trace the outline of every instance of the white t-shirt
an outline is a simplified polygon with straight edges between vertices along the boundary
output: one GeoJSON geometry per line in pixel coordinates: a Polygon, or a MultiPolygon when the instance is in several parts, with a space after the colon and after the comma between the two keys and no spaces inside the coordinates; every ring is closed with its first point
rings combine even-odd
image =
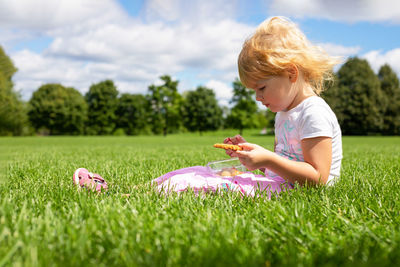
{"type": "Polygon", "coordinates": [[[275,152],[280,155],[291,160],[304,161],[301,145],[301,140],[306,138],[323,137],[328,137],[332,138],[332,160],[329,178],[327,184],[331,185],[337,181],[340,174],[342,155],[342,149],[341,130],[336,117],[334,113],[326,102],[321,98],[317,96],[312,96],[307,98],[294,108],[286,112],[278,112],[275,119],[275,141],[276,143],[275,152]]]}

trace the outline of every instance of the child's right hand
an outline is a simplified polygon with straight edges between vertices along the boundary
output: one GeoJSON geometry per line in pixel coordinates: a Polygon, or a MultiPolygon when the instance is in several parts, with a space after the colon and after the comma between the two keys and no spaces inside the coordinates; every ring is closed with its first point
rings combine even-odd
{"type": "Polygon", "coordinates": [[[243,143],[239,145],[244,149],[240,151],[235,151],[235,152],[234,156],[237,156],[242,164],[243,165],[249,170],[252,171],[258,169],[264,171],[266,166],[269,162],[270,162],[271,158],[276,154],[256,144],[247,143],[243,143]]]}
{"type": "MultiPolygon", "coordinates": [[[[240,143],[246,143],[246,141],[241,135],[237,135],[233,137],[229,137],[224,140],[225,145],[226,144],[230,144],[237,145],[240,143]]],[[[232,157],[232,153],[236,152],[230,149],[227,149],[225,153],[232,157]]]]}

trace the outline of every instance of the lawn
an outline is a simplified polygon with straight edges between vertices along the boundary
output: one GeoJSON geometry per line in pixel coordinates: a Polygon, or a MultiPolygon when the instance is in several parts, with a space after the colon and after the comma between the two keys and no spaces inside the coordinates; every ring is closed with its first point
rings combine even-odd
{"type": "MultiPolygon", "coordinates": [[[[46,137],[0,138],[0,163],[2,167],[0,189],[0,266],[126,266],[224,266],[228,265],[259,266],[394,266],[400,263],[400,137],[345,137],[341,180],[335,187],[299,188],[272,199],[243,197],[233,193],[198,197],[189,192],[178,196],[162,196],[152,191],[147,182],[167,172],[180,168],[198,165],[227,157],[222,150],[211,147],[232,132],[218,132],[201,135],[192,134],[140,137],[46,137]],[[100,195],[77,191],[72,185],[72,174],[77,167],[84,167],[103,176],[110,184],[109,193],[100,195]],[[121,193],[132,193],[130,198],[122,198],[121,193]]],[[[251,131],[243,134],[248,140],[272,149],[273,137],[256,135],[251,131]]]]}

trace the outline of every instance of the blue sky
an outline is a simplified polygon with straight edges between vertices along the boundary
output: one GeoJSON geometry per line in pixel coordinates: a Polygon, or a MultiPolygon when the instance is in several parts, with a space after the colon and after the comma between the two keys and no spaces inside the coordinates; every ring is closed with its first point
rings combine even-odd
{"type": "Polygon", "coordinates": [[[280,15],[288,17],[296,22],[310,40],[326,49],[328,53],[344,57],[357,56],[367,59],[376,72],[382,64],[388,63],[400,76],[400,1],[388,0],[323,1],[319,0],[175,0],[26,0],[0,0],[0,43],[19,70],[14,77],[15,86],[25,100],[29,100],[33,92],[44,83],[55,82],[74,87],[84,94],[92,84],[105,79],[114,79],[120,92],[139,93],[146,94],[149,84],[158,83],[160,75],[167,74],[180,81],[179,88],[181,92],[203,85],[213,88],[222,105],[227,105],[231,95],[231,83],[237,77],[236,60],[243,42],[263,20],[271,16],[280,15]]]}

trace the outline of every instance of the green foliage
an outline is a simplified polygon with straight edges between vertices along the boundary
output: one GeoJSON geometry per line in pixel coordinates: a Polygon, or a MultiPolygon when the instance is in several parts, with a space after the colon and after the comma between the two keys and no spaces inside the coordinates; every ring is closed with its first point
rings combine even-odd
{"type": "Polygon", "coordinates": [[[257,113],[258,110],[257,105],[254,99],[254,91],[246,89],[237,78],[233,83],[233,97],[231,101],[234,105],[231,111],[226,120],[226,127],[230,127],[232,128],[239,129],[241,135],[244,128],[251,128],[260,127],[257,113]]]}
{"type": "Polygon", "coordinates": [[[213,90],[205,87],[200,86],[194,91],[189,91],[186,96],[184,104],[184,124],[186,128],[190,131],[198,131],[201,133],[205,131],[212,130],[217,130],[222,124],[222,109],[218,105],[218,103],[215,97],[213,90]]]}
{"type": "Polygon", "coordinates": [[[6,54],[0,45],[0,135],[20,135],[24,133],[24,130],[27,126],[27,119],[25,106],[21,100],[19,95],[13,90],[12,76],[14,75],[17,70],[14,66],[10,58],[6,54]]]}
{"type": "Polygon", "coordinates": [[[122,94],[118,100],[118,106],[116,111],[116,115],[118,120],[117,127],[123,129],[126,134],[130,135],[147,134],[151,132],[150,127],[148,123],[150,118],[149,113],[149,104],[145,96],[138,94],[122,94]]]}
{"type": "MultiPolygon", "coordinates": [[[[146,183],[162,174],[180,168],[205,164],[210,161],[227,157],[223,151],[212,148],[211,144],[222,141],[225,135],[219,131],[200,137],[196,134],[142,137],[106,137],[0,138],[0,155],[5,152],[9,155],[7,180],[0,185],[0,264],[6,266],[294,266],[400,266],[400,202],[397,198],[400,194],[400,137],[344,137],[343,142],[344,157],[340,182],[333,187],[297,188],[272,199],[244,197],[235,193],[195,195],[191,192],[168,196],[158,194],[146,183]],[[72,174],[78,167],[84,167],[103,176],[110,185],[109,193],[99,195],[77,190],[72,185],[72,174]],[[121,193],[131,193],[131,198],[121,198],[121,193]]],[[[245,136],[246,140],[273,149],[273,137],[245,136]]]]}
{"type": "Polygon", "coordinates": [[[275,125],[275,119],[276,113],[273,112],[269,110],[267,110],[266,115],[266,127],[274,129],[275,125]]]}
{"type": "Polygon", "coordinates": [[[323,95],[328,103],[337,115],[343,134],[348,135],[363,135],[380,133],[384,129],[383,113],[386,109],[386,105],[384,95],[380,87],[380,82],[378,78],[374,73],[367,61],[355,57],[348,60],[340,69],[337,74],[337,85],[330,89],[323,95]]]}
{"type": "Polygon", "coordinates": [[[5,81],[4,77],[0,72],[0,135],[20,135],[24,134],[24,130],[28,125],[25,105],[20,99],[19,95],[10,88],[8,86],[9,83],[5,81]]]}
{"type": "Polygon", "coordinates": [[[11,60],[7,55],[1,46],[0,47],[0,71],[2,78],[2,85],[3,87],[12,88],[13,84],[11,79],[17,70],[13,64],[11,60]]]}
{"type": "Polygon", "coordinates": [[[390,135],[400,135],[400,83],[398,78],[396,74],[389,65],[385,64],[380,69],[378,75],[381,84],[381,88],[384,94],[385,100],[385,104],[386,108],[382,114],[383,118],[383,128],[382,133],[390,135]]]}
{"type": "Polygon", "coordinates": [[[258,111],[257,114],[257,119],[259,127],[263,129],[262,131],[269,134],[273,134],[274,132],[275,115],[277,114],[269,110],[265,110],[267,111],[258,111]]]}
{"type": "Polygon", "coordinates": [[[29,102],[29,110],[28,114],[31,122],[35,129],[41,131],[47,131],[48,129],[50,135],[59,135],[63,134],[76,135],[83,134],[86,120],[87,118],[87,106],[82,95],[76,89],[68,87],[67,88],[59,84],[46,84],[41,86],[38,90],[34,92],[29,102]]]}
{"type": "Polygon", "coordinates": [[[161,86],[151,85],[148,88],[149,92],[148,99],[150,104],[151,116],[151,121],[152,129],[153,133],[158,134],[162,133],[165,137],[169,133],[174,133],[180,131],[183,125],[182,120],[183,97],[178,93],[177,87],[179,82],[177,81],[173,81],[170,76],[164,75],[159,78],[164,82],[161,86]]]}
{"type": "Polygon", "coordinates": [[[88,121],[86,131],[87,134],[92,135],[108,135],[112,134],[116,127],[116,123],[117,119],[115,113],[118,103],[118,91],[112,80],[106,80],[92,85],[86,94],[85,97],[88,107],[88,121]]]}

